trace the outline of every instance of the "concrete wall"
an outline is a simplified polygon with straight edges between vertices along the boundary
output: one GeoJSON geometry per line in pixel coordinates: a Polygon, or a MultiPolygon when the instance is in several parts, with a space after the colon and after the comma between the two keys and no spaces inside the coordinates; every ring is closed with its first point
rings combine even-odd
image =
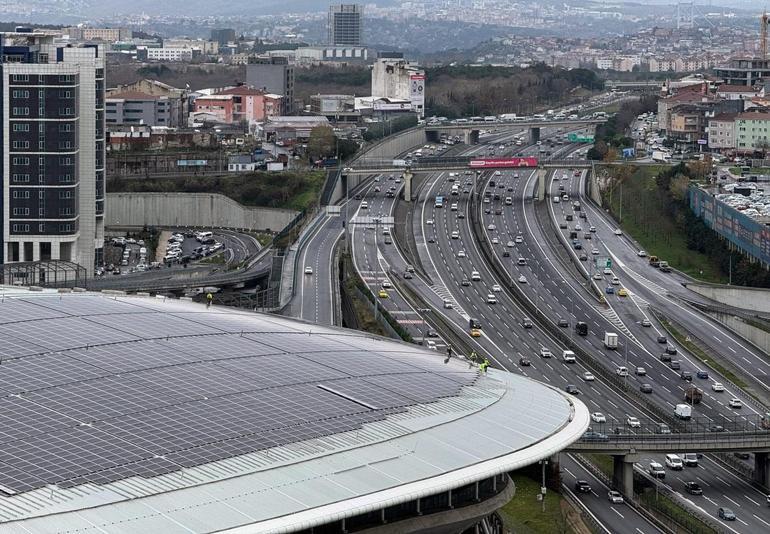
{"type": "Polygon", "coordinates": [[[770,290],[766,289],[699,283],[688,283],[687,288],[701,295],[728,306],[752,311],[762,313],[770,313],[770,290]]]}
{"type": "Polygon", "coordinates": [[[201,227],[213,228],[218,227],[243,229],[280,231],[297,215],[297,211],[268,208],[257,208],[243,206],[224,195],[203,193],[108,193],[106,203],[106,227],[180,226],[201,227]]]}
{"type": "Polygon", "coordinates": [[[725,325],[732,330],[755,345],[766,353],[770,355],[770,333],[749,324],[743,318],[729,314],[713,311],[704,311],[709,315],[725,325]]]}

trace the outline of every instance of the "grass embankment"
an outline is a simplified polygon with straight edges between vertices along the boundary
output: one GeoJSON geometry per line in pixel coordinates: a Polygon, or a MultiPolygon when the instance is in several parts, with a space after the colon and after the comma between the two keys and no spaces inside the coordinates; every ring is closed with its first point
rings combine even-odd
{"type": "Polygon", "coordinates": [[[522,533],[538,533],[547,534],[556,533],[577,532],[571,526],[570,513],[577,514],[558,493],[549,490],[545,497],[545,512],[542,511],[542,502],[536,499],[540,491],[540,483],[524,475],[513,473],[511,477],[516,487],[516,491],[512,500],[498,510],[507,531],[522,533]]]}
{"type": "Polygon", "coordinates": [[[154,179],[129,179],[113,178],[108,181],[107,190],[113,192],[151,192],[218,193],[224,195],[245,206],[280,208],[301,211],[313,206],[317,202],[326,174],[322,171],[288,172],[253,172],[223,177],[185,177],[154,179]]]}
{"type": "MultiPolygon", "coordinates": [[[[760,167],[756,168],[752,167],[749,172],[749,174],[754,175],[770,175],[770,167],[760,167]]],[[[741,167],[730,167],[729,169],[731,173],[737,176],[741,175],[741,167]]]]}
{"type": "MultiPolygon", "coordinates": [[[[656,185],[655,176],[668,167],[646,166],[634,168],[633,174],[620,185],[613,186],[603,193],[605,205],[624,231],[631,236],[651,255],[655,255],[668,262],[672,267],[700,280],[716,283],[727,283],[714,261],[704,254],[687,248],[686,235],[681,222],[671,217],[664,209],[666,202],[661,191],[656,185]]],[[[609,168],[607,172],[612,172],[618,168],[609,168]]]]}

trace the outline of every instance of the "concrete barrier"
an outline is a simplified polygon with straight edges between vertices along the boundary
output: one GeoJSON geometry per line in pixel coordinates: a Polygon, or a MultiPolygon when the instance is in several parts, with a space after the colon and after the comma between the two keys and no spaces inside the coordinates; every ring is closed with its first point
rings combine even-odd
{"type": "Polygon", "coordinates": [[[770,289],[755,288],[703,283],[687,283],[685,287],[703,296],[727,306],[748,310],[757,313],[770,313],[770,289]]]}
{"type": "Polygon", "coordinates": [[[279,231],[294,219],[298,212],[291,210],[244,206],[221,194],[199,193],[107,193],[105,216],[105,226],[116,228],[140,228],[146,226],[224,228],[279,231]]]}

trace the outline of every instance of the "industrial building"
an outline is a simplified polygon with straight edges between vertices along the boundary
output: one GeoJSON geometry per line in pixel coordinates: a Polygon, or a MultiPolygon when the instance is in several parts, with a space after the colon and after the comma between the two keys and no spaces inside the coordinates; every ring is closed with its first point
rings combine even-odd
{"type": "Polygon", "coordinates": [[[96,263],[101,263],[104,237],[105,161],[105,105],[104,58],[102,45],[74,45],[63,43],[58,33],[18,28],[16,32],[0,33],[0,44],[2,48],[0,92],[6,108],[2,115],[3,157],[0,161],[4,185],[0,263],[60,260],[75,262],[91,273],[96,263]]]}
{"type": "Polygon", "coordinates": [[[328,17],[328,44],[334,46],[360,46],[363,42],[363,6],[358,4],[334,4],[329,6],[328,17]]]}
{"type": "Polygon", "coordinates": [[[424,117],[426,82],[425,71],[416,64],[404,59],[401,53],[382,53],[374,63],[372,70],[372,79],[371,94],[373,98],[380,98],[395,101],[404,101],[411,103],[411,110],[420,116],[424,117]]]}
{"type": "Polygon", "coordinates": [[[476,524],[488,529],[495,510],[512,498],[516,490],[507,472],[551,457],[580,438],[590,422],[587,407],[573,396],[519,375],[479,367],[414,345],[275,316],[172,299],[84,293],[62,293],[5,287],[0,312],[4,400],[0,458],[0,532],[177,532],[198,533],[221,532],[407,532],[430,527],[430,532],[459,532],[476,524]]]}

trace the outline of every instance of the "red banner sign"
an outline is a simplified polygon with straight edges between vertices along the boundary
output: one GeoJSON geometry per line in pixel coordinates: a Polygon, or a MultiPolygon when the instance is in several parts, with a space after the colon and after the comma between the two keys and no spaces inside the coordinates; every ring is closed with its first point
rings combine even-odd
{"type": "Polygon", "coordinates": [[[469,166],[473,168],[507,168],[530,167],[536,167],[538,164],[538,159],[534,157],[515,157],[511,158],[492,158],[474,159],[469,162],[469,166]]]}

